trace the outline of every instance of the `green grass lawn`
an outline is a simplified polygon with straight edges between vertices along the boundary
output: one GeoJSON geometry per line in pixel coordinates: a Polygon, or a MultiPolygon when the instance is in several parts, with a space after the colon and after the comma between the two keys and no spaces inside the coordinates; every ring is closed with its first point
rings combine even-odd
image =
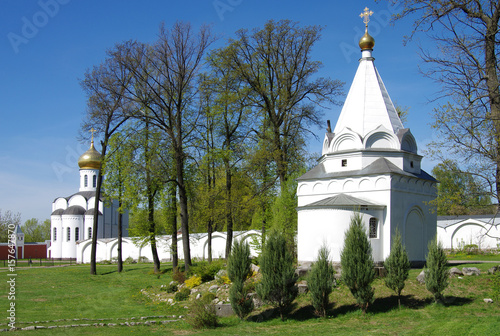
{"type": "MultiPolygon", "coordinates": [[[[485,273],[494,263],[458,265],[459,266],[477,266],[484,273],[480,276],[456,278],[450,279],[450,286],[445,290],[446,304],[434,304],[429,293],[415,279],[420,270],[412,270],[403,293],[402,308],[397,308],[397,299],[383,284],[382,278],[375,281],[375,301],[366,315],[361,314],[348,290],[342,285],[335,289],[330,298],[334,303],[326,320],[315,317],[307,294],[298,296],[295,307],[287,321],[283,322],[273,314],[269,306],[255,313],[250,321],[240,321],[235,317],[221,319],[221,327],[211,330],[193,330],[184,320],[161,325],[139,326],[90,327],[46,329],[31,331],[17,331],[16,334],[57,335],[234,335],[330,335],[334,333],[345,335],[381,334],[386,335],[495,335],[500,331],[500,306],[497,302],[488,304],[482,299],[492,297],[492,276],[485,273]]],[[[185,315],[187,311],[183,304],[172,306],[165,303],[155,303],[140,292],[142,288],[153,292],[171,281],[171,270],[159,276],[150,273],[152,266],[147,264],[125,265],[125,272],[118,274],[115,265],[98,266],[98,276],[90,276],[88,265],[45,268],[17,268],[16,287],[16,309],[17,327],[28,326],[22,322],[40,321],[39,326],[94,323],[103,318],[110,319],[104,322],[119,323],[124,318],[165,315],[185,315]],[[89,321],[63,321],[43,323],[62,319],[89,319],[89,321]]],[[[2,294],[0,310],[6,312],[9,302],[6,294],[2,294]]],[[[0,287],[1,293],[8,293],[7,283],[2,279],[0,287]]],[[[0,270],[0,276],[7,280],[7,270],[0,270]]],[[[3,317],[0,328],[7,328],[6,321],[3,317]]],[[[156,318],[153,320],[164,320],[169,318],[156,318]]]]}
{"type": "Polygon", "coordinates": [[[454,254],[451,254],[447,256],[448,260],[455,260],[486,261],[492,261],[492,262],[496,261],[500,262],[500,254],[465,254],[458,253],[454,254]]]}

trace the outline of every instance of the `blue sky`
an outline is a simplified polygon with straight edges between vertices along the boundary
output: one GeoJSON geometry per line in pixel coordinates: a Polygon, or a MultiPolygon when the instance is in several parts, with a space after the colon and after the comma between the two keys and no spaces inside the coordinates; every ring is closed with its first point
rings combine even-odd
{"type": "MultiPolygon", "coordinates": [[[[344,80],[346,95],[355,73],[360,52],[357,43],[364,30],[364,25],[359,15],[366,5],[375,12],[370,21],[370,32],[376,41],[374,51],[375,63],[394,103],[410,107],[410,114],[404,126],[411,129],[419,145],[419,154],[433,135],[429,125],[433,105],[427,102],[434,97],[439,88],[429,79],[425,78],[418,72],[419,61],[416,42],[403,46],[403,36],[411,31],[411,21],[402,21],[393,26],[389,24],[389,16],[393,10],[385,2],[363,1],[333,1],[193,0],[181,1],[151,0],[147,1],[115,0],[102,1],[92,0],[1,0],[0,5],[0,129],[0,209],[21,213],[23,222],[29,218],[50,219],[52,201],[58,196],[68,196],[78,191],[79,183],[77,159],[89,146],[89,141],[79,142],[80,127],[86,108],[86,98],[79,84],[86,70],[103,61],[107,49],[122,41],[133,39],[149,42],[155,41],[161,21],[169,28],[177,20],[190,22],[196,28],[204,23],[211,24],[214,32],[222,37],[217,44],[221,45],[239,29],[262,27],[267,20],[291,19],[305,25],[319,25],[323,27],[322,38],[315,46],[313,58],[324,63],[319,75],[344,80]]],[[[324,111],[324,119],[331,119],[334,126],[342,107],[334,107],[324,111]]],[[[309,146],[315,152],[321,152],[321,142],[312,139],[309,146]]],[[[429,172],[436,163],[424,157],[423,168],[429,172]]],[[[318,137],[323,140],[324,130],[318,130],[318,137]]]]}

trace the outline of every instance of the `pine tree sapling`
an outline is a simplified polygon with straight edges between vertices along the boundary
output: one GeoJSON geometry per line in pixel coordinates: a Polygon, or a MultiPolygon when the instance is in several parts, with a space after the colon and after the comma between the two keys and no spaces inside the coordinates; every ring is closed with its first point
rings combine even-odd
{"type": "Polygon", "coordinates": [[[329,259],[329,250],[326,246],[322,246],[319,250],[317,260],[312,266],[308,276],[308,288],[311,296],[312,304],[319,316],[325,317],[329,304],[329,296],[335,286],[334,269],[329,259]]]}
{"type": "Polygon", "coordinates": [[[442,293],[448,285],[448,281],[449,273],[447,267],[447,258],[441,243],[436,238],[428,244],[428,254],[426,258],[425,279],[426,289],[433,294],[435,302],[439,302],[443,297],[442,293]]]}
{"type": "Polygon", "coordinates": [[[409,275],[409,271],[411,266],[406,250],[403,246],[401,236],[397,229],[392,244],[390,254],[384,262],[384,266],[387,271],[387,274],[384,280],[387,287],[395,292],[398,296],[398,306],[401,307],[400,299],[402,290],[409,275]]]}
{"type": "Polygon", "coordinates": [[[371,245],[366,234],[362,219],[362,215],[357,212],[352,215],[349,229],[345,232],[344,245],[341,256],[342,279],[351,292],[365,314],[369,304],[373,302],[374,291],[371,285],[375,276],[371,245]]]}
{"type": "Polygon", "coordinates": [[[228,260],[228,266],[227,268],[228,276],[232,283],[229,293],[230,302],[234,312],[243,320],[253,309],[253,301],[251,297],[250,298],[244,285],[245,280],[251,272],[250,248],[247,242],[242,242],[238,240],[234,240],[232,248],[228,260]]]}
{"type": "Polygon", "coordinates": [[[276,232],[272,232],[266,239],[260,259],[260,270],[262,274],[262,279],[257,288],[257,292],[261,299],[268,302],[277,308],[280,314],[281,319],[284,320],[285,314],[298,294],[298,290],[295,284],[297,280],[297,275],[295,274],[294,259],[294,255],[287,247],[286,238],[280,233],[276,232]]]}

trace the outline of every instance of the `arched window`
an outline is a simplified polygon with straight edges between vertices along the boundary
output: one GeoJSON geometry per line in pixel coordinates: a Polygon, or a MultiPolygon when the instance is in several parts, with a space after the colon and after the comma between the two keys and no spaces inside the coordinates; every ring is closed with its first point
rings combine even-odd
{"type": "Polygon", "coordinates": [[[71,231],[69,227],[67,229],[67,241],[70,241],[71,239],[71,231]]]}
{"type": "Polygon", "coordinates": [[[92,237],[92,229],[90,226],[88,229],[88,239],[91,239],[92,237]]]}
{"type": "Polygon", "coordinates": [[[93,175],[93,187],[96,188],[97,180],[97,176],[95,175],[93,175]]]}
{"type": "Polygon", "coordinates": [[[84,187],[88,187],[88,175],[84,175],[84,187]]]}
{"type": "Polygon", "coordinates": [[[53,241],[55,242],[57,239],[57,228],[54,227],[53,230],[53,241]]]}
{"type": "Polygon", "coordinates": [[[75,241],[78,241],[79,239],[79,229],[77,226],[75,229],[75,241]]]}
{"type": "Polygon", "coordinates": [[[369,238],[378,238],[378,222],[376,218],[372,217],[371,217],[369,221],[369,238]]]}

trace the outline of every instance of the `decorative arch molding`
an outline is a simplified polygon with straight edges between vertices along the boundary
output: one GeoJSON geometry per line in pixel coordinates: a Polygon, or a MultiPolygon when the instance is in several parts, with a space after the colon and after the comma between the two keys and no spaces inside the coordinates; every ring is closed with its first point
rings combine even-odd
{"type": "Polygon", "coordinates": [[[330,152],[335,152],[345,150],[359,149],[363,148],[363,144],[361,139],[359,135],[351,130],[346,128],[339,134],[334,137],[330,145],[330,152]]]}
{"type": "Polygon", "coordinates": [[[334,192],[338,192],[339,190],[339,183],[337,181],[333,181],[329,183],[327,187],[327,191],[330,193],[334,192]]]}
{"type": "Polygon", "coordinates": [[[407,251],[410,260],[419,260],[421,261],[425,260],[425,252],[426,242],[424,242],[424,238],[427,236],[425,230],[425,218],[424,213],[420,206],[413,204],[415,205],[410,206],[408,211],[406,213],[404,219],[403,234],[405,247],[407,251]]]}
{"type": "Polygon", "coordinates": [[[318,182],[314,184],[312,192],[316,194],[319,193],[325,192],[325,190],[324,186],[322,182],[318,182]]]}
{"type": "Polygon", "coordinates": [[[70,207],[76,205],[83,207],[81,208],[86,208],[87,206],[87,202],[85,198],[81,195],[73,195],[68,201],[68,207],[70,207]]]}
{"type": "Polygon", "coordinates": [[[418,148],[416,141],[414,137],[409,129],[402,129],[398,131],[398,137],[400,141],[401,144],[400,149],[409,152],[417,154],[418,148]]]}
{"type": "Polygon", "coordinates": [[[375,148],[380,149],[399,149],[399,141],[393,133],[381,126],[367,134],[364,140],[364,148],[367,149],[375,148]]]}
{"type": "MultiPolygon", "coordinates": [[[[208,256],[208,241],[207,237],[205,237],[205,241],[203,244],[202,252],[203,260],[205,260],[208,256]]],[[[225,233],[217,232],[212,234],[212,244],[215,239],[223,239],[225,243],[227,236],[225,233]]]]}
{"type": "Polygon", "coordinates": [[[455,248],[454,244],[453,244],[455,236],[462,228],[469,226],[479,227],[481,231],[482,230],[487,231],[487,228],[479,223],[475,222],[468,221],[466,222],[461,224],[454,228],[453,232],[451,235],[451,247],[452,249],[455,248]]]}
{"type": "Polygon", "coordinates": [[[298,194],[301,195],[309,194],[310,192],[310,188],[308,184],[309,183],[301,183],[298,188],[298,194]]]}

